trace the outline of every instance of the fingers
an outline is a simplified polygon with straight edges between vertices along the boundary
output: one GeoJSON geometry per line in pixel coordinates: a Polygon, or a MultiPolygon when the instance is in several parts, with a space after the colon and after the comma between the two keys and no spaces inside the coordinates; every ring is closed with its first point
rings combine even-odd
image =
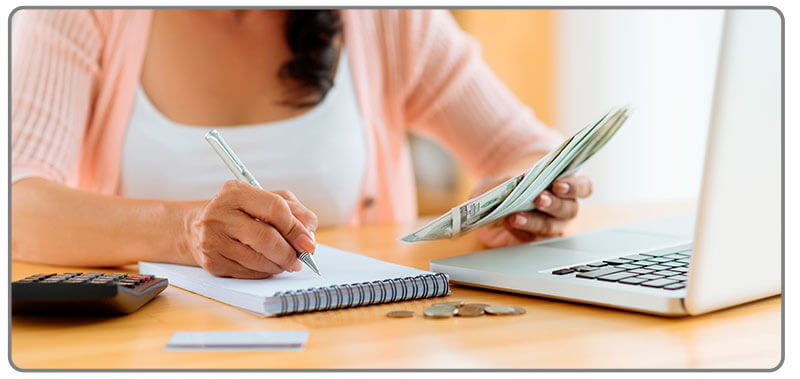
{"type": "Polygon", "coordinates": [[[261,279],[266,278],[272,275],[271,273],[258,271],[250,269],[237,262],[220,255],[217,255],[213,257],[207,257],[214,262],[206,262],[200,266],[202,266],[213,275],[223,277],[230,277],[248,279],[261,279]]]}
{"type": "Polygon", "coordinates": [[[519,212],[506,217],[506,228],[517,236],[524,240],[530,240],[534,237],[553,237],[562,235],[566,232],[567,220],[558,219],[542,213],[533,211],[535,212],[519,212]]]}
{"type": "Polygon", "coordinates": [[[553,184],[552,191],[559,197],[568,199],[585,198],[591,195],[592,191],[592,184],[588,177],[584,176],[572,176],[556,180],[553,184]]]}
{"type": "Polygon", "coordinates": [[[285,190],[281,190],[277,191],[272,191],[286,200],[293,215],[300,220],[309,232],[315,232],[318,227],[318,219],[317,215],[300,202],[296,196],[292,192],[285,190]]]}
{"type": "Polygon", "coordinates": [[[573,199],[566,199],[555,196],[550,191],[543,191],[534,201],[536,209],[558,219],[568,220],[573,218],[577,215],[579,206],[577,201],[573,199]]]}
{"type": "Polygon", "coordinates": [[[235,239],[229,237],[225,240],[227,244],[224,250],[220,250],[220,254],[229,259],[236,262],[246,268],[255,271],[271,274],[278,274],[284,271],[299,271],[300,267],[296,266],[301,263],[297,259],[297,265],[293,265],[290,269],[285,269],[271,260],[264,254],[255,250],[249,245],[235,239]]]}
{"type": "Polygon", "coordinates": [[[238,241],[239,248],[230,250],[226,249],[223,254],[227,257],[241,263],[246,267],[261,271],[277,273],[284,271],[299,271],[302,267],[295,250],[272,225],[254,219],[244,213],[240,213],[227,228],[226,233],[229,237],[238,241]]]}
{"type": "Polygon", "coordinates": [[[238,208],[250,216],[267,222],[278,230],[283,237],[297,250],[312,253],[315,249],[314,236],[293,214],[289,202],[278,194],[262,190],[238,181],[227,181],[223,187],[223,191],[234,192],[238,208]]]}
{"type": "Polygon", "coordinates": [[[484,246],[488,248],[494,248],[513,245],[525,241],[525,239],[519,239],[516,235],[500,225],[500,227],[483,227],[478,229],[477,234],[479,242],[484,246]]]}

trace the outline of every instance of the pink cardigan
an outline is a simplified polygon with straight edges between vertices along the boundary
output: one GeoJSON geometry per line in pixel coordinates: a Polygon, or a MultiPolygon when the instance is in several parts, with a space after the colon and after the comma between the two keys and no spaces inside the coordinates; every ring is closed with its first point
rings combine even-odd
{"type": "MultiPolygon", "coordinates": [[[[435,138],[477,175],[489,175],[511,161],[534,151],[547,151],[559,142],[559,135],[536,119],[532,111],[517,100],[493,74],[480,57],[480,45],[460,29],[446,10],[344,10],[345,42],[349,52],[357,95],[365,126],[369,158],[358,206],[352,211],[349,224],[407,221],[417,217],[414,180],[407,142],[407,131],[415,132],[435,138]]],[[[12,66],[12,183],[24,177],[37,176],[84,190],[105,194],[117,194],[120,175],[121,149],[145,52],[152,10],[23,10],[13,14],[12,66]]]]}

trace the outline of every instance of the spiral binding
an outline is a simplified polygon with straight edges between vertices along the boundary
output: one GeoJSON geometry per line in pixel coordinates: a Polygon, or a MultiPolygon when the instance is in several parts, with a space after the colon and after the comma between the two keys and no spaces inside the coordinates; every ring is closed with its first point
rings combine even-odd
{"type": "Polygon", "coordinates": [[[446,274],[439,273],[419,276],[368,282],[338,285],[300,290],[279,292],[273,295],[280,298],[281,308],[279,315],[314,311],[329,310],[366,305],[379,304],[425,298],[445,296],[450,293],[448,278],[446,274]]]}

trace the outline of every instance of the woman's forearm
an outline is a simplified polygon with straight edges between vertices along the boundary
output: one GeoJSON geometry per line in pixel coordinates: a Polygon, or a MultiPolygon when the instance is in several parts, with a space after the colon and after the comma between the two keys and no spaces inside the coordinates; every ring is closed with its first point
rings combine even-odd
{"type": "Polygon", "coordinates": [[[12,242],[11,247],[13,259],[39,263],[80,266],[117,266],[147,260],[188,264],[195,264],[186,242],[188,223],[192,212],[199,208],[198,203],[135,199],[95,194],[78,190],[40,178],[28,178],[12,184],[11,234],[12,242]]]}

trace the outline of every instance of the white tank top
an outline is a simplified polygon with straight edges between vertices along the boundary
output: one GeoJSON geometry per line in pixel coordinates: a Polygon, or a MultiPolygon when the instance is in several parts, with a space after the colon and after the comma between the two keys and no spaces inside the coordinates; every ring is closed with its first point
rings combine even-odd
{"type": "Polygon", "coordinates": [[[347,55],[342,51],[333,87],[322,102],[309,111],[297,117],[281,121],[250,125],[207,127],[182,125],[169,120],[153,106],[139,85],[123,146],[121,165],[121,195],[126,197],[172,200],[189,200],[210,199],[216,194],[224,182],[235,178],[204,138],[205,133],[214,128],[219,129],[228,143],[266,190],[290,190],[319,217],[320,226],[335,226],[343,223],[358,201],[367,159],[364,131],[358,107],[347,55]]]}

